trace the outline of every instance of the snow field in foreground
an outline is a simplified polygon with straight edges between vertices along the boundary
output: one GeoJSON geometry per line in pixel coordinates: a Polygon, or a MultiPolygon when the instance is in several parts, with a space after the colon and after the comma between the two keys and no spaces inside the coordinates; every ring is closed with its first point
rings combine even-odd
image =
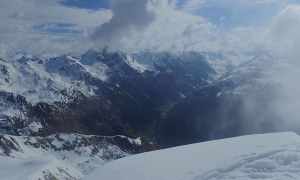
{"type": "Polygon", "coordinates": [[[300,136],[294,133],[287,132],[285,133],[277,133],[245,136],[201,143],[167,149],[145,153],[128,157],[114,161],[103,166],[86,176],[84,180],[104,179],[107,180],[172,180],[227,180],[236,179],[240,180],[263,179],[275,179],[282,180],[295,179],[300,180],[300,136]]]}

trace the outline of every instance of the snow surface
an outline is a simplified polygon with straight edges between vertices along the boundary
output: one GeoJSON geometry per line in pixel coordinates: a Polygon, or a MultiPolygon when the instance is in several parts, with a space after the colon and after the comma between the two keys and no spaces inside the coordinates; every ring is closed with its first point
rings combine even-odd
{"type": "Polygon", "coordinates": [[[0,175],[1,179],[6,180],[29,180],[46,179],[50,179],[54,177],[58,179],[79,179],[83,174],[77,170],[67,166],[58,160],[54,158],[49,156],[45,156],[33,157],[25,159],[19,159],[11,157],[6,157],[0,156],[0,175]]]}
{"type": "Polygon", "coordinates": [[[281,63],[278,62],[278,59],[268,54],[261,54],[256,56],[234,68],[226,73],[217,80],[208,86],[222,87],[221,91],[217,93],[216,97],[220,96],[223,94],[229,94],[229,93],[242,95],[252,91],[262,86],[267,85],[271,83],[275,83],[276,85],[276,80],[274,80],[273,75],[272,69],[276,66],[281,66],[281,63]]]}
{"type": "MultiPolygon", "coordinates": [[[[47,179],[48,176],[56,178],[60,180],[69,179],[75,180],[79,179],[96,168],[105,164],[115,159],[131,155],[130,153],[111,143],[114,138],[121,137],[130,143],[138,145],[141,145],[141,138],[132,139],[125,136],[92,136],[76,134],[57,134],[45,137],[38,137],[0,135],[0,162],[0,179],[7,180],[28,180],[47,179]]],[[[39,127],[36,123],[34,126],[39,127]]]]}
{"type": "Polygon", "coordinates": [[[127,54],[125,61],[126,63],[134,69],[141,73],[145,72],[147,70],[152,70],[150,69],[149,69],[147,65],[139,63],[140,62],[136,62],[138,61],[132,57],[128,55],[127,54]]]}
{"type": "Polygon", "coordinates": [[[173,71],[167,67],[172,66],[179,62],[184,63],[194,61],[206,61],[217,73],[211,76],[212,80],[216,80],[227,72],[233,69],[233,67],[237,66],[249,59],[249,57],[235,54],[233,55],[228,53],[224,54],[218,53],[212,53],[204,52],[202,53],[193,51],[187,52],[169,53],[171,52],[159,52],[153,53],[155,52],[140,51],[142,52],[133,53],[132,56],[136,63],[142,65],[142,69],[158,73],[159,71],[157,67],[165,68],[167,73],[171,73],[173,71]]]}
{"type": "Polygon", "coordinates": [[[178,147],[141,154],[128,157],[114,161],[103,166],[86,176],[83,180],[93,180],[97,179],[114,180],[206,180],[214,180],[220,179],[224,180],[235,179],[241,180],[264,179],[276,179],[281,180],[296,179],[300,179],[300,136],[294,133],[286,132],[288,133],[275,133],[269,134],[253,135],[213,141],[178,147]]]}

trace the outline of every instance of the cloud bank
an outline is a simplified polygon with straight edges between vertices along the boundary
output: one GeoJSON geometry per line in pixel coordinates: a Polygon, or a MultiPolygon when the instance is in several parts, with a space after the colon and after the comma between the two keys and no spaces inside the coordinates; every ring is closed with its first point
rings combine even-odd
{"type": "Polygon", "coordinates": [[[206,21],[201,17],[192,15],[176,9],[174,2],[166,0],[121,0],[123,1],[109,0],[113,16],[109,22],[100,25],[95,32],[90,35],[90,37],[98,47],[108,46],[113,49],[120,49],[128,51],[133,51],[147,49],[155,51],[164,50],[181,50],[194,49],[196,44],[201,44],[204,39],[213,38],[213,26],[210,22],[206,21]]]}
{"type": "Polygon", "coordinates": [[[209,1],[203,0],[170,1],[166,0],[109,0],[111,9],[113,15],[109,22],[99,25],[94,32],[90,34],[90,38],[94,44],[94,47],[100,49],[107,46],[113,49],[119,49],[127,51],[136,51],[146,49],[154,51],[187,51],[191,50],[202,51],[236,51],[240,53],[258,53],[268,50],[274,43],[270,33],[275,28],[270,26],[271,21],[274,20],[274,16],[279,16],[277,9],[281,10],[289,4],[288,0],[279,1],[277,0],[257,0],[253,1],[247,0],[230,0],[225,2],[220,0],[213,0],[209,1]],[[206,7],[214,7],[218,9],[213,9],[216,15],[220,15],[217,22],[211,20],[194,12],[200,11],[206,7]],[[255,9],[259,10],[257,15],[249,16],[249,11],[255,9]],[[258,27],[256,23],[252,25],[246,25],[252,22],[263,19],[258,27]],[[228,19],[227,23],[231,23],[230,28],[226,28],[222,23],[228,19]],[[249,22],[242,25],[238,24],[240,21],[249,22]],[[231,17],[227,16],[229,10],[231,13],[231,17]],[[268,6],[273,7],[271,12],[268,6]],[[243,19],[238,21],[239,17],[243,19]]]}
{"type": "Polygon", "coordinates": [[[300,71],[299,73],[300,65],[300,53],[299,49],[300,45],[300,5],[289,5],[284,9],[274,18],[270,27],[270,31],[269,38],[272,46],[270,46],[272,53],[280,57],[280,63],[275,66],[272,70],[272,77],[275,82],[279,84],[277,91],[278,92],[274,103],[275,107],[274,110],[279,117],[287,123],[284,124],[290,128],[297,128],[298,132],[300,132],[300,110],[300,103],[299,99],[300,85],[297,81],[300,79],[300,71]]]}
{"type": "MultiPolygon", "coordinates": [[[[251,92],[244,97],[240,112],[244,116],[240,119],[246,122],[243,132],[261,132],[284,131],[292,131],[300,133],[300,103],[299,99],[300,85],[298,81],[300,78],[300,60],[299,62],[300,53],[299,49],[300,43],[300,35],[299,31],[300,27],[300,5],[295,4],[287,6],[274,17],[269,25],[265,27],[265,30],[261,34],[260,38],[257,32],[257,36],[253,36],[263,41],[262,46],[266,50],[263,52],[268,52],[273,55],[274,64],[268,64],[265,66],[259,66],[261,72],[262,70],[263,77],[257,80],[255,78],[253,82],[257,81],[251,92]]],[[[225,103],[223,108],[226,109],[231,102],[229,101],[225,103]]],[[[221,116],[226,118],[226,114],[221,116]]]]}
{"type": "MultiPolygon", "coordinates": [[[[257,0],[253,1],[247,0],[230,0],[225,2],[218,0],[186,0],[182,1],[174,0],[109,0],[110,9],[88,10],[62,5],[59,0],[51,0],[42,3],[38,0],[2,0],[0,4],[0,58],[18,51],[23,51],[38,55],[42,54],[57,55],[68,53],[75,53],[79,54],[90,48],[100,49],[106,46],[116,50],[135,51],[146,49],[154,51],[186,51],[190,50],[201,51],[236,51],[240,53],[255,53],[279,46],[277,41],[284,41],[277,38],[281,32],[280,27],[285,26],[283,22],[291,22],[283,19],[281,14],[286,14],[296,8],[296,5],[290,5],[273,19],[272,26],[269,21],[262,26],[239,25],[237,21],[231,21],[227,11],[233,12],[232,16],[238,17],[238,13],[249,7],[260,7],[268,13],[269,6],[275,9],[283,9],[291,0],[257,0]],[[215,6],[220,8],[211,12],[215,15],[199,13],[194,9],[200,11],[209,6],[215,6]],[[224,23],[236,23],[229,28],[225,28],[224,23]],[[218,21],[208,18],[211,16],[216,16],[218,21]],[[189,7],[193,7],[194,11],[188,11],[189,7]]],[[[272,20],[270,13],[265,16],[272,20]]],[[[263,19],[260,17],[254,17],[251,19],[263,19]]],[[[294,46],[286,42],[284,43],[289,46],[294,46]]],[[[290,32],[289,34],[297,34],[297,32],[290,32]]],[[[244,21],[253,21],[246,18],[244,21]]],[[[292,13],[290,18],[295,17],[292,13]]],[[[299,52],[295,48],[295,53],[299,52]]]]}

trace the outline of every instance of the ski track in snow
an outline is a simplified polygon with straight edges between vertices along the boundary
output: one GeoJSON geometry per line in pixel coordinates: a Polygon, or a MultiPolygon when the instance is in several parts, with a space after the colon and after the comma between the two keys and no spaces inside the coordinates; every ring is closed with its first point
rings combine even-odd
{"type": "Polygon", "coordinates": [[[259,179],[270,180],[300,180],[300,137],[293,133],[274,133],[272,134],[254,135],[207,142],[184,146],[146,153],[125,158],[114,161],[103,166],[85,177],[84,180],[91,180],[96,178],[110,180],[148,180],[152,179],[159,180],[230,180],[234,179],[241,180],[255,180],[259,179]]]}
{"type": "Polygon", "coordinates": [[[299,152],[295,152],[287,150],[282,149],[261,154],[247,157],[240,162],[237,162],[228,166],[229,167],[219,168],[205,173],[193,178],[193,180],[207,180],[236,179],[275,179],[282,176],[281,172],[287,172],[281,177],[285,179],[292,176],[290,173],[298,173],[293,175],[293,176],[297,175],[296,179],[300,179],[300,164],[293,168],[293,162],[297,161],[299,156],[299,152]],[[297,157],[294,159],[289,159],[289,157],[297,157]],[[291,161],[288,163],[286,162],[291,161]]]}

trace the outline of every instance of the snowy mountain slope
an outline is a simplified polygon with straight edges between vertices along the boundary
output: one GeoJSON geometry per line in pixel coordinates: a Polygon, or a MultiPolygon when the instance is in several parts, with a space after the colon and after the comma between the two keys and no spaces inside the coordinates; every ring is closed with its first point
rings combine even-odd
{"type": "Polygon", "coordinates": [[[84,77],[89,75],[80,64],[78,64],[70,57],[65,56],[57,58],[49,59],[44,59],[36,57],[31,59],[23,58],[2,65],[6,67],[8,76],[10,77],[8,81],[4,83],[1,87],[1,91],[13,93],[19,95],[26,97],[27,101],[33,104],[40,102],[47,102],[52,103],[56,101],[63,101],[67,102],[72,100],[76,95],[76,90],[86,95],[88,95],[92,93],[88,86],[84,86],[79,83],[84,77]],[[63,93],[64,90],[67,93],[63,93]]]}
{"type": "Polygon", "coordinates": [[[101,52],[91,50],[78,57],[64,55],[59,57],[47,58],[28,56],[17,59],[0,61],[0,132],[15,135],[49,135],[53,133],[74,132],[88,134],[98,134],[105,135],[122,134],[126,131],[143,131],[157,123],[170,107],[176,102],[182,98],[204,87],[220,75],[211,64],[218,59],[218,67],[222,67],[222,63],[227,64],[230,58],[208,58],[199,52],[188,52],[176,54],[165,52],[142,52],[131,54],[119,51],[115,52],[109,52],[105,49],[101,52]],[[88,108],[80,106],[86,102],[94,105],[88,105],[90,112],[86,112],[88,108]],[[72,123],[73,127],[65,126],[72,123]],[[118,126],[118,128],[111,128],[111,126],[118,126]],[[55,126],[63,127],[57,129],[55,126]]]}
{"type": "MultiPolygon", "coordinates": [[[[158,135],[157,130],[160,123],[167,111],[179,100],[206,86],[222,74],[233,67],[230,57],[212,54],[208,55],[196,52],[173,53],[163,52],[142,52],[130,54],[121,51],[110,52],[105,49],[100,52],[91,50],[78,57],[65,55],[58,57],[49,58],[37,57],[29,55],[25,57],[8,60],[0,60],[0,146],[3,158],[10,158],[2,161],[20,167],[24,164],[34,164],[24,169],[24,176],[33,179],[37,177],[45,178],[54,176],[60,179],[66,179],[72,173],[76,179],[94,168],[115,159],[129,155],[147,151],[157,147],[146,142],[138,145],[140,141],[113,135],[120,134],[130,137],[137,137],[141,136],[155,141],[158,135]],[[98,136],[86,136],[78,134],[93,134],[98,136]],[[61,169],[68,169],[68,171],[61,171],[61,169]],[[42,167],[36,169],[36,165],[42,167]]],[[[4,162],[2,168],[7,168],[4,162]]]]}
{"type": "MultiPolygon", "coordinates": [[[[153,53],[145,51],[142,51],[138,53],[133,53],[133,57],[138,63],[142,64],[146,67],[151,71],[158,71],[165,68],[168,73],[173,72],[175,67],[179,64],[185,64],[188,69],[192,67],[199,70],[205,68],[206,64],[213,68],[214,71],[208,73],[204,79],[209,82],[210,82],[227,72],[232,68],[238,65],[233,65],[231,61],[235,58],[232,56],[227,56],[220,53],[219,54],[215,53],[202,53],[194,51],[186,52],[171,53],[167,52],[159,52],[153,53]],[[202,64],[195,64],[195,62],[201,60],[199,59],[203,59],[202,64]]],[[[236,64],[242,63],[248,58],[241,57],[236,64]]],[[[198,73],[203,73],[202,71],[198,73]]]]}
{"type": "Polygon", "coordinates": [[[84,180],[104,179],[109,180],[154,180],[209,180],[218,179],[222,180],[237,179],[241,180],[262,179],[300,179],[300,155],[299,151],[300,147],[300,137],[294,133],[275,133],[273,134],[265,134],[246,136],[207,142],[178,147],[136,155],[120,159],[107,164],[87,175],[84,180]]]}
{"type": "Polygon", "coordinates": [[[240,55],[234,52],[220,53],[208,52],[204,52],[203,55],[206,59],[208,63],[212,66],[217,73],[217,74],[213,79],[215,80],[219,78],[228,72],[232,71],[234,69],[239,66],[243,63],[253,58],[252,56],[248,56],[240,55]]]}
{"type": "Polygon", "coordinates": [[[96,136],[87,136],[76,134],[57,134],[47,137],[32,137],[18,136],[0,135],[0,175],[12,175],[6,179],[15,179],[11,177],[13,175],[20,177],[31,179],[47,179],[46,176],[52,176],[58,179],[78,179],[96,168],[108,162],[116,159],[134,154],[151,150],[156,147],[140,138],[135,139],[131,139],[124,136],[114,136],[110,137],[96,136]],[[10,168],[20,168],[20,173],[15,174],[11,172],[10,168]]]}
{"type": "Polygon", "coordinates": [[[67,166],[53,157],[45,156],[38,156],[33,158],[21,159],[0,156],[0,170],[1,168],[0,174],[1,178],[8,180],[21,180],[19,179],[25,180],[48,179],[70,179],[74,180],[79,179],[83,176],[82,173],[77,170],[67,166]]]}
{"type": "Polygon", "coordinates": [[[270,79],[270,72],[273,66],[274,66],[278,63],[275,57],[267,54],[262,54],[247,61],[242,63],[238,66],[232,70],[228,72],[213,83],[208,86],[217,86],[223,90],[219,92],[218,91],[217,96],[219,96],[223,93],[232,93],[236,94],[241,93],[245,93],[249,92],[251,88],[256,88],[260,85],[263,85],[268,83],[272,83],[270,79]],[[230,83],[230,86],[226,85],[230,83]]]}
{"type": "Polygon", "coordinates": [[[177,145],[188,144],[203,141],[249,134],[256,133],[283,131],[296,131],[296,129],[284,129],[285,127],[280,125],[284,119],[279,119],[270,112],[273,107],[271,102],[276,96],[276,89],[278,89],[278,83],[272,79],[272,67],[279,64],[276,58],[266,54],[261,54],[245,62],[234,68],[209,85],[178,102],[168,113],[161,126],[161,143],[168,147],[177,145]],[[181,134],[177,133],[180,130],[181,134]]]}

